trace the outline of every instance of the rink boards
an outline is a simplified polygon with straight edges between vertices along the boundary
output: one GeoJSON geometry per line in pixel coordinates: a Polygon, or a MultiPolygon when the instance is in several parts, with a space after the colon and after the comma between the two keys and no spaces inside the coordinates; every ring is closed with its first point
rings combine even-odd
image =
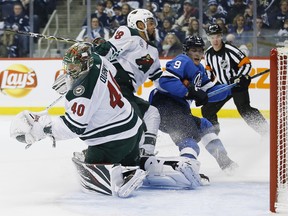
{"type": "MultiPolygon", "coordinates": [[[[2,93],[0,96],[0,115],[12,115],[16,114],[22,110],[27,109],[34,111],[40,111],[44,109],[57,99],[59,96],[51,87],[56,77],[63,73],[62,64],[61,59],[0,59],[0,82],[2,93]]],[[[269,114],[269,90],[270,86],[269,81],[269,73],[252,80],[250,87],[250,93],[251,105],[258,108],[267,118],[269,114]]],[[[270,67],[269,59],[258,59],[251,59],[252,63],[252,69],[250,75],[263,71],[270,67]]],[[[232,100],[225,104],[225,105],[219,114],[220,117],[238,117],[239,115],[232,100]]],[[[148,80],[137,90],[136,94],[140,97],[147,99],[150,92],[154,87],[153,83],[148,80]]],[[[63,113],[63,100],[61,100],[48,113],[58,115],[63,113]]],[[[200,116],[200,110],[192,105],[193,113],[200,116]]],[[[165,63],[170,59],[161,59],[161,66],[165,69],[165,63]]]]}

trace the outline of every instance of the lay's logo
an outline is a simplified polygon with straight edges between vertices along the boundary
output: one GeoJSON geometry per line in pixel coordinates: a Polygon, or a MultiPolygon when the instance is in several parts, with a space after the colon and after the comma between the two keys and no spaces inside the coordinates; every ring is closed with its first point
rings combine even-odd
{"type": "Polygon", "coordinates": [[[5,93],[10,96],[20,98],[18,97],[23,97],[30,93],[31,90],[37,87],[37,77],[35,71],[21,64],[14,64],[10,66],[5,70],[0,72],[0,82],[1,86],[0,86],[4,93],[5,93]]]}

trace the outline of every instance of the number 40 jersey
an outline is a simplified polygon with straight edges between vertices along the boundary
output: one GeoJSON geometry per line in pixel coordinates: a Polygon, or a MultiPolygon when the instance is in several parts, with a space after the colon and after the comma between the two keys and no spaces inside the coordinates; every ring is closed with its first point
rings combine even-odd
{"type": "Polygon", "coordinates": [[[78,137],[86,142],[86,144],[91,146],[106,143],[106,142],[125,139],[134,136],[137,132],[142,123],[142,121],[135,113],[129,102],[123,97],[119,87],[114,78],[116,71],[115,67],[107,60],[105,58],[93,53],[94,63],[88,74],[79,85],[76,86],[71,90],[67,92],[65,100],[65,115],[59,117],[53,120],[52,132],[56,140],[61,140],[78,137]]]}

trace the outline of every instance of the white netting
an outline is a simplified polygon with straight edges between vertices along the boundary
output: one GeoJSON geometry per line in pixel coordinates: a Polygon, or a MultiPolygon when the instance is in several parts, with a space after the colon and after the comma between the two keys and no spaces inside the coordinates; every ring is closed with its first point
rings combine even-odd
{"type": "Polygon", "coordinates": [[[288,212],[288,174],[288,150],[287,146],[288,136],[288,73],[288,48],[278,48],[277,51],[278,52],[277,59],[277,68],[278,66],[277,73],[277,199],[275,205],[277,212],[288,212]]]}

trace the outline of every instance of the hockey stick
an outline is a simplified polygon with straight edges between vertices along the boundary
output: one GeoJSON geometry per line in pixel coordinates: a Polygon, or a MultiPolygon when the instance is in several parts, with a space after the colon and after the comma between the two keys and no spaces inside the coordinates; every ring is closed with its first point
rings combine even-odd
{"type": "Polygon", "coordinates": [[[87,42],[83,41],[80,41],[72,39],[60,37],[54,36],[50,36],[36,33],[30,32],[21,31],[17,30],[6,29],[5,31],[7,32],[19,34],[28,36],[36,38],[43,38],[49,40],[53,40],[61,42],[74,43],[84,43],[90,46],[92,46],[92,43],[87,42]]]}
{"type": "MultiPolygon", "coordinates": [[[[211,97],[217,95],[223,92],[231,89],[237,85],[239,83],[237,82],[230,84],[222,88],[216,90],[207,94],[209,99],[211,97]]],[[[266,69],[268,70],[263,71],[252,76],[251,75],[251,79],[258,78],[256,77],[262,76],[262,75],[267,73],[270,72],[270,69],[266,69]]]]}
{"type": "MultiPolygon", "coordinates": [[[[83,43],[92,47],[93,45],[92,43],[83,41],[80,41],[72,39],[60,37],[54,36],[50,36],[36,33],[30,32],[21,31],[17,30],[6,29],[5,31],[12,33],[15,33],[24,35],[36,38],[43,38],[49,40],[53,40],[61,42],[74,43],[83,43]]],[[[108,60],[111,61],[113,60],[120,55],[121,52],[123,52],[124,48],[128,47],[132,41],[133,40],[129,40],[121,49],[116,52],[112,54],[108,60]]]]}

